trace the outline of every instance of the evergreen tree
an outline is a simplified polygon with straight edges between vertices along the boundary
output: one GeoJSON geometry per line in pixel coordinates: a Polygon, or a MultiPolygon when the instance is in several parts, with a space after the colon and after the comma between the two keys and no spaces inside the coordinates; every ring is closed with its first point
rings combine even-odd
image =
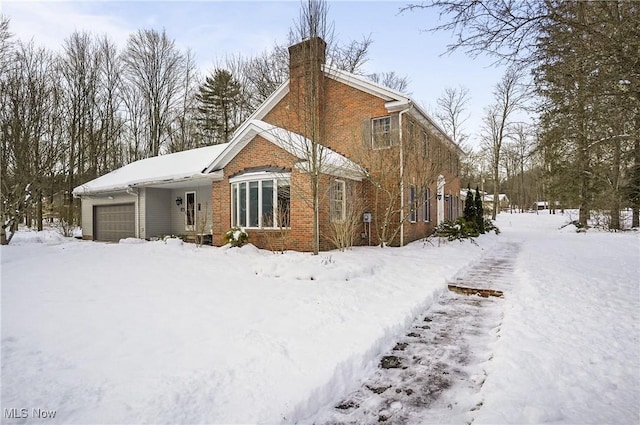
{"type": "Polygon", "coordinates": [[[476,221],[476,210],[473,193],[468,185],[464,207],[463,214],[464,218],[467,223],[471,223],[476,221]]]}
{"type": "Polygon", "coordinates": [[[482,202],[482,198],[480,194],[478,186],[476,186],[474,203],[475,205],[475,220],[477,225],[477,229],[479,233],[483,234],[485,233],[484,224],[484,211],[482,202]]]}
{"type": "Polygon", "coordinates": [[[216,69],[212,76],[207,76],[204,83],[199,88],[196,97],[199,103],[198,110],[201,116],[198,120],[204,139],[210,144],[227,143],[230,139],[232,134],[240,123],[243,102],[242,87],[229,71],[222,69],[216,69]]]}

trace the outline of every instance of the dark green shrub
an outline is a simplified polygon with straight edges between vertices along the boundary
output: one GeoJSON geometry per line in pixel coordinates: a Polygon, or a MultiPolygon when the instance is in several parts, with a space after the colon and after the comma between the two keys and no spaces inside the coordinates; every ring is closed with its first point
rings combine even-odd
{"type": "Polygon", "coordinates": [[[475,206],[475,215],[476,227],[479,233],[485,233],[484,224],[484,211],[481,194],[480,196],[478,185],[477,187],[476,185],[474,202],[475,206]]]}
{"type": "Polygon", "coordinates": [[[440,224],[436,229],[434,234],[439,237],[446,237],[449,241],[466,239],[471,238],[478,237],[479,235],[474,221],[467,221],[462,217],[460,217],[454,221],[446,221],[440,224]]]}
{"type": "Polygon", "coordinates": [[[240,227],[234,227],[225,233],[225,241],[234,247],[240,247],[244,245],[248,240],[248,235],[245,230],[240,227]]]}
{"type": "Polygon", "coordinates": [[[463,213],[464,219],[468,222],[474,221],[476,214],[476,209],[473,194],[469,186],[468,186],[465,200],[463,213]]]}

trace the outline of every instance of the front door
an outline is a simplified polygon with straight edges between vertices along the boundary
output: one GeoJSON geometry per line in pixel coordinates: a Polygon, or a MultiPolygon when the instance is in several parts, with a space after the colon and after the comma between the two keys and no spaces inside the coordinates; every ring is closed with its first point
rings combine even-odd
{"type": "Polygon", "coordinates": [[[196,192],[185,192],[186,206],[186,212],[185,217],[186,231],[194,231],[196,223],[196,192]]]}

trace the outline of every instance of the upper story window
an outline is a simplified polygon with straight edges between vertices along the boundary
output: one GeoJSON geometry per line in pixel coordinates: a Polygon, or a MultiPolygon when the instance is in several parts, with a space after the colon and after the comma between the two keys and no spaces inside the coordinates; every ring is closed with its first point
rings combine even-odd
{"type": "Polygon", "coordinates": [[[422,141],[421,145],[422,149],[422,154],[423,158],[428,158],[429,142],[428,133],[424,130],[422,133],[422,141]]]}
{"type": "Polygon", "coordinates": [[[232,201],[231,206],[232,226],[255,228],[286,228],[290,226],[290,176],[276,175],[269,173],[259,173],[259,175],[247,176],[240,176],[231,180],[232,201]]]}
{"type": "Polygon", "coordinates": [[[392,145],[391,122],[391,116],[385,116],[387,117],[373,118],[371,121],[371,127],[372,147],[375,149],[390,147],[392,145]]]}

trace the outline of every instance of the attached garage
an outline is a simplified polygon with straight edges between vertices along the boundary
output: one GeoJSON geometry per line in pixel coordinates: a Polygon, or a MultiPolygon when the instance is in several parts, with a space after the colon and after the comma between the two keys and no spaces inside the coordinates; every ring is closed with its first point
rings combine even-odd
{"type": "Polygon", "coordinates": [[[124,238],[135,237],[135,203],[125,203],[127,204],[107,205],[98,205],[94,206],[93,215],[94,220],[93,231],[94,240],[116,242],[124,238]]]}

